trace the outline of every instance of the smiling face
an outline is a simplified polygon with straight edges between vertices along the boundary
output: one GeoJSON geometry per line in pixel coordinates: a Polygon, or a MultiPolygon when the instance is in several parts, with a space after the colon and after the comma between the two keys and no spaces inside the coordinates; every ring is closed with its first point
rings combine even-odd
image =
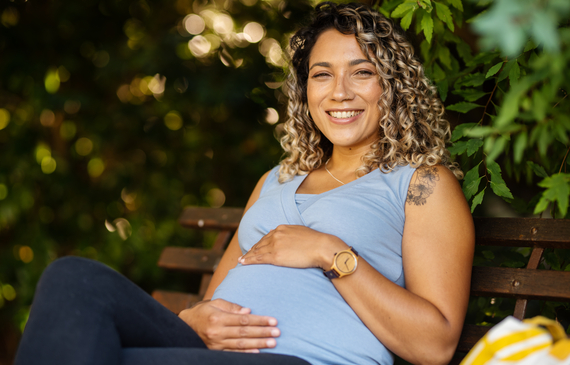
{"type": "Polygon", "coordinates": [[[330,29],[320,35],[311,52],[309,63],[309,70],[307,86],[307,94],[308,104],[312,119],[323,134],[337,147],[347,147],[365,150],[378,138],[379,121],[381,114],[378,103],[382,93],[375,65],[367,60],[356,40],[355,36],[342,34],[335,29],[330,29]]]}

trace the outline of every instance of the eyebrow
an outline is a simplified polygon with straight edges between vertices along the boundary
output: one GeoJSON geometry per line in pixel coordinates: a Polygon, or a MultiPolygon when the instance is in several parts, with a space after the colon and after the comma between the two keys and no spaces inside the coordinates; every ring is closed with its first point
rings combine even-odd
{"type": "MultiPolygon", "coordinates": [[[[370,61],[365,59],[354,59],[356,60],[352,60],[349,62],[349,66],[354,66],[358,65],[362,63],[367,63],[374,64],[370,61]]],[[[331,63],[327,62],[319,62],[312,65],[309,70],[317,66],[326,67],[330,68],[331,67],[331,63]]]]}

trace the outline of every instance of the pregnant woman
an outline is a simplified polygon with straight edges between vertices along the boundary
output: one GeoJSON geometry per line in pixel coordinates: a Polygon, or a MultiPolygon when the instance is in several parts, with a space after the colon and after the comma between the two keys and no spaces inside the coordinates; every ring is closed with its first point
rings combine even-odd
{"type": "Polygon", "coordinates": [[[203,301],[175,316],[124,277],[97,262],[76,258],[63,258],[49,266],[39,282],[29,320],[18,351],[16,364],[382,364],[393,364],[392,352],[414,364],[446,364],[457,346],[467,306],[474,239],[472,218],[456,178],[462,173],[451,163],[445,145],[450,133],[441,103],[408,42],[389,20],[363,5],[322,3],[316,7],[312,23],[298,31],[290,40],[292,56],[288,81],[288,117],[281,143],[286,155],[282,162],[260,179],[246,206],[246,212],[215,273],[203,301]]]}

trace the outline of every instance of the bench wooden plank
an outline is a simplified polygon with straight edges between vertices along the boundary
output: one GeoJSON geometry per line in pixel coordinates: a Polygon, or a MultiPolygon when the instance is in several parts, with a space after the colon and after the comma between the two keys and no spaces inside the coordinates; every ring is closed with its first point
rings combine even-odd
{"type": "Polygon", "coordinates": [[[474,218],[476,242],[479,245],[518,247],[569,248],[570,226],[568,220],[562,219],[513,218],[474,218]]]}
{"type": "Polygon", "coordinates": [[[179,219],[179,223],[183,226],[188,228],[201,229],[224,230],[229,230],[233,231],[237,230],[240,221],[244,211],[244,208],[215,208],[193,207],[186,207],[179,219]]]}
{"type": "Polygon", "coordinates": [[[474,267],[472,272],[471,291],[471,295],[480,296],[517,297],[522,298],[561,301],[570,301],[570,272],[555,271],[547,270],[536,270],[509,268],[492,267],[474,267]]]}
{"type": "Polygon", "coordinates": [[[483,326],[475,325],[465,324],[462,331],[457,349],[458,352],[463,352],[467,353],[492,327],[483,326]]]}
{"type": "Polygon", "coordinates": [[[198,295],[185,293],[170,291],[156,290],[152,292],[152,297],[176,314],[187,308],[200,301],[202,297],[198,295]]]}
{"type": "Polygon", "coordinates": [[[223,254],[223,251],[195,248],[171,247],[166,247],[163,251],[158,262],[158,266],[167,269],[199,273],[213,273],[215,270],[223,254]]]}

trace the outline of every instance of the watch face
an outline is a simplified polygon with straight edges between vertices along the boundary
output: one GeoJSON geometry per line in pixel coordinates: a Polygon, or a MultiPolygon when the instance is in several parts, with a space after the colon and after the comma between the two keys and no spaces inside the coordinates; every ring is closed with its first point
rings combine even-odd
{"type": "Polygon", "coordinates": [[[354,257],[351,253],[345,252],[340,252],[336,257],[336,266],[339,271],[346,274],[354,271],[356,265],[356,261],[354,257]]]}

